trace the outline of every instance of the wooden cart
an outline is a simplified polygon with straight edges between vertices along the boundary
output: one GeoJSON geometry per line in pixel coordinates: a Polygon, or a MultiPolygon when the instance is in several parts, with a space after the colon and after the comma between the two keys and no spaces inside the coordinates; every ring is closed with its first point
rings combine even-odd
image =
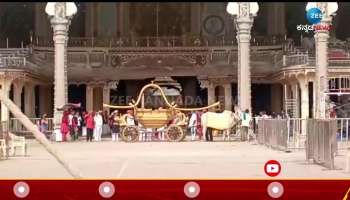
{"type": "Polygon", "coordinates": [[[184,112],[189,111],[203,110],[211,107],[215,107],[220,105],[219,101],[207,107],[197,108],[178,108],[175,102],[169,103],[162,89],[159,85],[156,84],[152,83],[145,85],[141,90],[138,97],[137,102],[133,101],[127,106],[116,106],[104,104],[103,106],[106,107],[118,109],[132,109],[134,112],[134,116],[138,123],[138,126],[132,125],[127,125],[127,119],[126,121],[127,114],[123,115],[120,119],[121,133],[122,139],[127,142],[132,142],[136,141],[139,137],[141,131],[145,128],[150,128],[155,129],[164,128],[166,137],[168,141],[177,142],[182,141],[186,135],[184,131],[186,127],[187,123],[187,118],[184,112]],[[159,90],[168,108],[149,109],[141,108],[138,107],[142,100],[143,94],[147,88],[153,88],[159,90]],[[175,119],[177,119],[175,123],[170,123],[175,119]]]}

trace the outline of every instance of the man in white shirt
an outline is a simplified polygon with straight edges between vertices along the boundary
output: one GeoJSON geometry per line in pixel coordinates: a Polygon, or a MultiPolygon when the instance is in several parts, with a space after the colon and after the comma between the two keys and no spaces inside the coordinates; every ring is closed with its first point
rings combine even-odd
{"type": "Polygon", "coordinates": [[[248,134],[248,130],[250,126],[251,121],[252,119],[249,113],[249,111],[247,108],[243,113],[242,111],[240,118],[241,116],[241,124],[242,122],[241,127],[242,125],[241,130],[241,139],[242,141],[246,141],[247,139],[248,134]]]}
{"type": "Polygon", "coordinates": [[[101,141],[102,131],[103,123],[103,119],[101,113],[102,115],[102,111],[98,111],[100,112],[97,112],[94,118],[95,124],[95,141],[101,141]]]}
{"type": "Polygon", "coordinates": [[[197,116],[196,112],[192,112],[189,122],[188,128],[189,126],[191,133],[191,139],[192,141],[195,140],[196,134],[197,120],[197,116]]]}

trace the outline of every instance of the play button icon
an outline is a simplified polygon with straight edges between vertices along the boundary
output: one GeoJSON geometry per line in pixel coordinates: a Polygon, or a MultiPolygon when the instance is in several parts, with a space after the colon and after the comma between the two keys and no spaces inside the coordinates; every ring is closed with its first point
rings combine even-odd
{"type": "Polygon", "coordinates": [[[272,177],[274,177],[278,175],[281,171],[281,166],[279,162],[275,160],[271,160],[267,162],[266,161],[264,168],[265,173],[269,176],[272,177]]]}

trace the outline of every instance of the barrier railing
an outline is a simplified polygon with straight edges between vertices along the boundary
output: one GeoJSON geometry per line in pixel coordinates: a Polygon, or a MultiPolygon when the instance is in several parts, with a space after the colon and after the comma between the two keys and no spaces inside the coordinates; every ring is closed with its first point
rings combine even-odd
{"type": "MultiPolygon", "coordinates": [[[[286,138],[288,145],[288,149],[301,149],[305,148],[305,144],[304,141],[306,140],[307,130],[307,124],[309,119],[295,118],[289,118],[287,123],[286,123],[288,135],[286,138]]],[[[350,145],[349,140],[350,142],[350,118],[336,118],[332,119],[328,119],[336,122],[337,127],[335,131],[338,144],[338,149],[345,149],[350,145]]],[[[277,120],[279,119],[259,119],[255,118],[255,133],[259,134],[258,130],[260,127],[257,121],[277,120]]]]}
{"type": "Polygon", "coordinates": [[[350,134],[350,118],[337,118],[331,120],[335,120],[337,125],[336,133],[336,137],[338,144],[338,148],[341,149],[347,148],[349,144],[350,134]]]}
{"type": "MultiPolygon", "coordinates": [[[[306,127],[307,121],[306,119],[296,118],[291,118],[287,119],[255,119],[255,122],[259,121],[254,125],[257,127],[255,131],[259,138],[259,135],[263,137],[265,137],[261,135],[262,133],[264,136],[265,132],[272,132],[281,131],[277,129],[282,129],[286,131],[284,131],[279,133],[284,135],[283,136],[279,135],[269,135],[268,137],[272,136],[277,137],[284,138],[282,139],[286,140],[280,143],[284,145],[283,150],[301,149],[304,148],[304,143],[306,135],[306,127]],[[283,127],[281,127],[280,121],[284,121],[283,123],[283,127]],[[263,127],[264,127],[265,130],[258,130],[263,127]],[[265,124],[260,124],[263,120],[265,124]]],[[[268,139],[267,142],[269,141],[268,139]]]]}
{"type": "MultiPolygon", "coordinates": [[[[27,130],[17,118],[11,118],[9,121],[9,130],[14,133],[16,133],[20,135],[25,135],[31,132],[27,130]]],[[[52,133],[54,125],[53,124],[53,118],[47,118],[48,122],[48,131],[47,129],[46,133],[52,133]]],[[[38,123],[40,120],[40,118],[30,118],[30,121],[35,124],[39,124],[38,123]]]]}
{"type": "Polygon", "coordinates": [[[262,144],[275,149],[286,151],[288,151],[288,125],[287,127],[288,120],[284,119],[262,119],[264,120],[259,120],[258,125],[258,130],[257,139],[259,144],[262,144]]]}
{"type": "Polygon", "coordinates": [[[337,150],[336,134],[337,124],[336,120],[325,120],[309,119],[307,129],[308,131],[306,143],[306,158],[311,159],[316,163],[324,166],[330,169],[334,169],[334,157],[337,150]]]}

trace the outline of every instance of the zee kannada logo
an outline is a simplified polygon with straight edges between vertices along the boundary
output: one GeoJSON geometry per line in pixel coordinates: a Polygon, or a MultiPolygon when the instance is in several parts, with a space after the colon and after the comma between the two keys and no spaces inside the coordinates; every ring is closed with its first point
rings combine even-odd
{"type": "Polygon", "coordinates": [[[299,31],[303,31],[307,33],[310,31],[321,30],[325,30],[329,31],[331,28],[331,26],[329,25],[325,25],[319,24],[321,21],[323,17],[322,11],[319,8],[315,7],[308,10],[307,11],[306,15],[307,21],[311,24],[301,24],[297,25],[297,30],[299,31]]]}
{"type": "Polygon", "coordinates": [[[323,16],[321,10],[318,8],[312,8],[307,11],[306,17],[309,23],[313,24],[317,24],[321,21],[323,16]]]}

